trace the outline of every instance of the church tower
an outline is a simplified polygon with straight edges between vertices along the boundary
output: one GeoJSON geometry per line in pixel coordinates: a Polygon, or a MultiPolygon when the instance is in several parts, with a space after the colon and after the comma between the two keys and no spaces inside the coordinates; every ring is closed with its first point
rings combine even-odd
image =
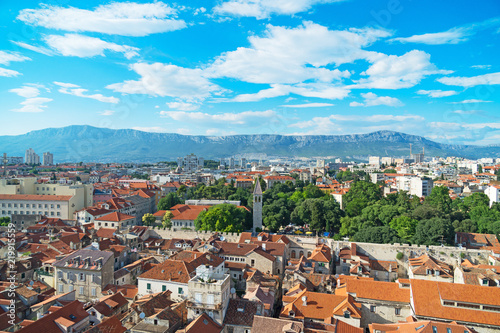
{"type": "Polygon", "coordinates": [[[263,195],[261,187],[259,178],[257,178],[253,194],[253,231],[256,232],[256,229],[259,228],[262,230],[263,223],[262,222],[262,199],[263,195]]]}

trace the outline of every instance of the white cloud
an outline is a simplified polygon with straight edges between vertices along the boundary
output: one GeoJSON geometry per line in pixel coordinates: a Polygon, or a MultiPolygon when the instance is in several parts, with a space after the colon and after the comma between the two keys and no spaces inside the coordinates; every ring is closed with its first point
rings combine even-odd
{"type": "Polygon", "coordinates": [[[15,44],[18,46],[32,51],[50,56],[52,56],[56,54],[54,51],[48,48],[40,46],[36,46],[22,42],[14,41],[11,42],[15,44]]]}
{"type": "Polygon", "coordinates": [[[155,33],[159,33],[181,29],[186,27],[186,23],[182,20],[176,19],[177,11],[163,2],[157,2],[141,4],[132,2],[113,2],[108,4],[99,6],[91,10],[87,10],[71,7],[66,8],[58,6],[45,5],[39,9],[23,9],[16,18],[34,26],[39,26],[51,29],[76,32],[83,32],[83,31],[130,36],[144,36],[155,33]]]}
{"type": "Polygon", "coordinates": [[[371,28],[342,30],[330,30],[326,27],[310,22],[304,22],[301,26],[290,28],[268,25],[263,37],[253,36],[249,37],[250,47],[241,47],[234,51],[226,52],[219,56],[207,70],[214,77],[224,77],[233,78],[252,83],[285,84],[292,84],[312,80],[323,82],[339,81],[350,76],[350,72],[325,67],[331,64],[338,65],[369,57],[373,53],[362,49],[380,39],[390,35],[389,31],[371,28]]]}
{"type": "Polygon", "coordinates": [[[160,133],[164,133],[168,132],[167,129],[165,129],[161,127],[132,127],[133,130],[141,131],[145,132],[160,133]]]}
{"type": "Polygon", "coordinates": [[[214,12],[218,14],[227,15],[249,17],[254,17],[259,19],[269,18],[272,14],[283,15],[291,15],[309,10],[314,5],[319,4],[337,2],[342,0],[230,0],[221,3],[214,8],[214,12]]]}
{"type": "Polygon", "coordinates": [[[115,104],[119,102],[118,98],[110,96],[105,96],[101,94],[90,94],[92,95],[84,94],[89,90],[84,89],[77,85],[69,83],[64,83],[55,81],[54,84],[60,86],[59,91],[60,93],[86,98],[97,100],[101,102],[107,103],[111,103],[115,104]]]}
{"type": "Polygon", "coordinates": [[[113,110],[105,110],[101,112],[100,111],[100,115],[105,116],[111,116],[116,112],[113,110]]]}
{"type": "Polygon", "coordinates": [[[32,98],[28,98],[24,101],[20,103],[22,107],[18,109],[13,109],[12,111],[16,112],[31,113],[38,113],[43,112],[46,107],[47,107],[46,103],[51,102],[53,99],[41,97],[36,97],[32,98]]]}
{"type": "Polygon", "coordinates": [[[206,123],[219,124],[225,124],[247,126],[251,126],[262,125],[264,122],[281,117],[274,111],[268,110],[266,111],[248,111],[237,113],[227,113],[213,114],[198,112],[172,111],[161,111],[160,115],[166,118],[170,118],[177,121],[197,123],[208,124],[206,123]]]}
{"type": "Polygon", "coordinates": [[[469,115],[481,113],[483,111],[477,110],[455,110],[457,111],[452,111],[452,113],[460,114],[465,115],[469,115]]]}
{"type": "Polygon", "coordinates": [[[22,74],[18,72],[13,70],[2,68],[0,68],[0,77],[14,77],[20,75],[22,74]]]}
{"type": "Polygon", "coordinates": [[[24,61],[31,60],[31,59],[16,52],[4,51],[0,51],[0,64],[8,66],[11,62],[20,62],[24,61]]]}
{"type": "Polygon", "coordinates": [[[500,20],[497,18],[493,18],[482,22],[469,24],[457,27],[455,27],[443,32],[433,33],[429,33],[402,38],[395,38],[390,41],[398,41],[404,43],[419,43],[431,45],[456,44],[469,40],[469,37],[473,36],[478,31],[499,25],[500,20]]]}
{"type": "Polygon", "coordinates": [[[40,93],[39,89],[37,87],[29,86],[22,86],[24,87],[11,89],[8,91],[16,94],[19,96],[27,98],[32,98],[38,96],[40,93]]]}
{"type": "Polygon", "coordinates": [[[378,96],[375,94],[370,92],[368,93],[362,93],[361,95],[364,99],[363,103],[356,102],[352,102],[351,101],[350,106],[354,107],[361,106],[367,107],[372,106],[377,106],[384,105],[386,106],[397,107],[405,105],[398,99],[393,97],[385,96],[378,96]]]}
{"type": "Polygon", "coordinates": [[[290,94],[294,94],[306,97],[310,97],[328,99],[342,99],[348,96],[350,91],[344,87],[340,86],[336,86],[324,83],[301,83],[293,85],[272,84],[271,88],[265,89],[253,94],[242,94],[229,101],[240,102],[250,102],[259,101],[266,98],[270,98],[289,95],[290,94]]]}
{"type": "Polygon", "coordinates": [[[418,89],[417,94],[423,95],[427,95],[434,98],[438,98],[456,95],[460,92],[455,91],[451,91],[435,90],[419,90],[418,89]]]}
{"type": "Polygon", "coordinates": [[[67,83],[55,81],[53,83],[61,87],[68,88],[79,88],[80,86],[75,84],[69,83],[67,83]]]}
{"type": "Polygon", "coordinates": [[[9,92],[14,93],[21,97],[23,97],[26,99],[20,103],[22,107],[18,109],[14,109],[11,111],[17,112],[32,113],[36,113],[43,112],[47,106],[45,104],[53,100],[52,99],[43,97],[38,97],[40,93],[40,88],[46,88],[41,85],[24,85],[23,87],[10,89],[9,92]]]}
{"type": "Polygon", "coordinates": [[[471,68],[478,69],[489,69],[493,66],[489,65],[472,65],[471,68]]]}
{"type": "Polygon", "coordinates": [[[444,77],[437,79],[437,81],[446,85],[458,86],[467,87],[471,87],[479,85],[495,85],[500,84],[500,72],[495,72],[497,73],[492,73],[481,75],[470,77],[444,77]]]}
{"type": "Polygon", "coordinates": [[[194,111],[198,109],[199,109],[200,105],[198,104],[189,103],[181,102],[169,102],[165,104],[171,109],[173,109],[181,111],[194,111]]]}
{"type": "Polygon", "coordinates": [[[464,41],[467,41],[469,37],[472,33],[471,29],[461,27],[459,28],[453,28],[449,30],[444,32],[434,33],[428,33],[420,35],[414,35],[410,37],[402,38],[395,38],[391,41],[398,41],[404,43],[419,43],[432,45],[449,44],[457,44],[464,41]]]}
{"type": "Polygon", "coordinates": [[[109,50],[116,52],[123,53],[126,58],[129,59],[138,55],[138,48],[125,45],[120,45],[104,41],[98,38],[85,36],[76,34],[65,34],[64,36],[56,35],[49,35],[44,38],[47,44],[53,49],[64,56],[89,57],[98,56],[104,56],[104,51],[109,50]]]}
{"type": "Polygon", "coordinates": [[[464,104],[481,103],[491,103],[492,101],[481,100],[477,99],[469,99],[465,100],[456,102],[448,102],[451,104],[464,104]]]}
{"type": "Polygon", "coordinates": [[[437,69],[435,65],[430,62],[430,55],[423,51],[417,50],[413,50],[400,56],[392,55],[387,55],[378,53],[373,55],[368,59],[372,64],[366,71],[360,74],[369,77],[360,79],[356,85],[352,86],[353,88],[397,89],[413,87],[419,83],[424,77],[434,74],[448,74],[452,71],[441,70],[437,69]]]}
{"type": "Polygon", "coordinates": [[[334,104],[328,103],[306,103],[304,104],[286,105],[280,105],[280,107],[291,108],[310,108],[323,107],[327,107],[334,106],[334,104]]]}
{"type": "Polygon", "coordinates": [[[215,94],[225,91],[217,85],[210,82],[207,78],[203,70],[197,69],[184,68],[178,66],[159,63],[150,64],[142,63],[136,63],[130,66],[130,69],[134,71],[142,77],[138,80],[129,80],[119,83],[108,85],[107,88],[117,92],[128,94],[145,94],[164,97],[166,96],[182,98],[189,101],[203,99],[215,94]]]}
{"type": "Polygon", "coordinates": [[[417,115],[374,115],[370,116],[356,115],[341,115],[335,114],[325,117],[315,117],[310,120],[302,121],[288,125],[289,128],[298,128],[305,131],[294,134],[310,135],[341,133],[358,133],[362,132],[365,133],[383,129],[392,130],[399,130],[408,129],[411,124],[421,124],[426,120],[422,117],[417,115]],[[373,122],[378,125],[372,126],[373,122]]]}

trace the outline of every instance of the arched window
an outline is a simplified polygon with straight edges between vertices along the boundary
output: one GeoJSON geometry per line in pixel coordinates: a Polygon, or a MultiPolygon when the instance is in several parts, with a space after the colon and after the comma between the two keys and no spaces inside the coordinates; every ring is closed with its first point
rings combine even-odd
{"type": "Polygon", "coordinates": [[[311,255],[311,253],[309,250],[307,253],[307,254],[308,259],[311,255]]]}
{"type": "Polygon", "coordinates": [[[296,258],[296,254],[295,250],[292,250],[291,253],[291,258],[296,258]]]}
{"type": "Polygon", "coordinates": [[[304,254],[304,252],[302,251],[299,252],[299,257],[302,257],[304,254]]]}

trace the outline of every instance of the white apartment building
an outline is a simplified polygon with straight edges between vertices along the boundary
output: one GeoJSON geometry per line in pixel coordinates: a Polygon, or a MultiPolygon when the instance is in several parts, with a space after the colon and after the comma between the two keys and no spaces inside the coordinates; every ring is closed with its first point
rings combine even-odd
{"type": "Polygon", "coordinates": [[[201,265],[196,268],[196,274],[188,283],[188,294],[187,298],[188,316],[188,320],[193,320],[205,311],[213,320],[222,325],[230,298],[230,274],[223,274],[223,265],[217,267],[201,265]]]}
{"type": "Polygon", "coordinates": [[[183,171],[188,173],[190,172],[194,172],[198,170],[203,168],[204,164],[204,158],[200,157],[198,157],[193,154],[191,154],[184,157],[179,157],[178,160],[178,167],[182,168],[183,171]]]}
{"type": "Polygon", "coordinates": [[[432,179],[428,178],[423,178],[416,176],[397,176],[396,181],[397,191],[407,191],[411,195],[420,196],[418,197],[426,196],[430,195],[433,185],[432,179]]]}
{"type": "Polygon", "coordinates": [[[53,165],[53,154],[49,152],[44,152],[42,158],[43,156],[42,163],[42,164],[47,166],[49,165],[53,165]]]}
{"type": "Polygon", "coordinates": [[[483,192],[488,196],[490,203],[490,208],[495,202],[499,202],[500,190],[500,186],[496,185],[491,185],[483,192]]]}

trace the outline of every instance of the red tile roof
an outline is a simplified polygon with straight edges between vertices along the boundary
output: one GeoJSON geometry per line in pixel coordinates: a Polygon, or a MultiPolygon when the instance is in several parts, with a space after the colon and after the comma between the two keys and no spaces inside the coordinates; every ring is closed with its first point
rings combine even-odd
{"type": "Polygon", "coordinates": [[[500,316],[498,312],[470,308],[471,304],[479,307],[480,305],[497,307],[500,311],[499,301],[500,297],[500,288],[486,287],[462,284],[458,284],[425,280],[411,279],[412,303],[414,312],[417,317],[433,318],[439,319],[496,326],[500,329],[500,316]],[[468,303],[467,307],[463,307],[444,305],[446,301],[455,303],[456,302],[463,304],[468,303]]]}
{"type": "Polygon", "coordinates": [[[96,219],[98,221],[106,221],[117,222],[124,221],[128,220],[135,219],[135,217],[130,215],[124,214],[120,212],[112,212],[112,213],[102,216],[96,219]]]}

